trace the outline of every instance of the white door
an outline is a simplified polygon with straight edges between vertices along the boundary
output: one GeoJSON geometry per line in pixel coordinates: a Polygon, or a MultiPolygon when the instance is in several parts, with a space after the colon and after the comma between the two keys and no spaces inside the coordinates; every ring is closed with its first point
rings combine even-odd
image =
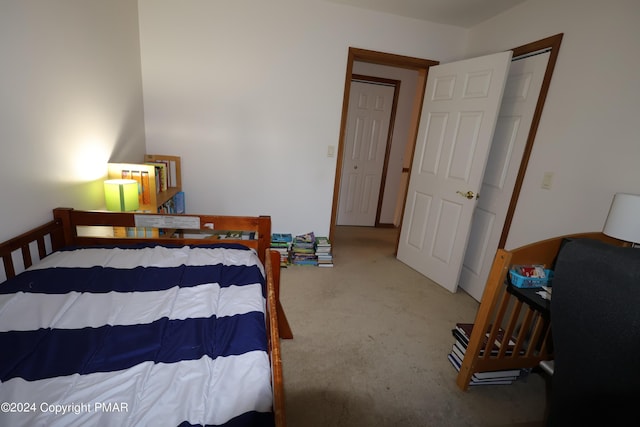
{"type": "Polygon", "coordinates": [[[479,191],[496,122],[512,54],[511,51],[437,66],[429,68],[424,102],[421,115],[398,250],[398,259],[452,292],[456,291],[476,200],[475,195],[479,191]]]}
{"type": "Polygon", "coordinates": [[[459,286],[477,300],[481,300],[486,282],[501,235],[522,158],[545,74],[550,53],[548,52],[520,59],[514,59],[511,64],[498,119],[477,206],[474,212],[469,240],[460,277],[459,286]]]}
{"type": "Polygon", "coordinates": [[[351,84],[340,187],[337,224],[342,225],[374,226],[375,225],[391,115],[392,111],[395,87],[386,85],[354,81],[351,84]]]}

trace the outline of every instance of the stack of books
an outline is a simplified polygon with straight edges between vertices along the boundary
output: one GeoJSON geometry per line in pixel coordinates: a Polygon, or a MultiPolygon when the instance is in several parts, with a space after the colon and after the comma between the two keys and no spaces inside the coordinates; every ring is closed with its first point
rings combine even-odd
{"type": "Polygon", "coordinates": [[[290,253],[290,262],[294,265],[309,265],[318,266],[318,261],[315,252],[315,236],[313,232],[312,232],[296,236],[293,240],[292,247],[290,253]]]}
{"type": "MultiPolygon", "coordinates": [[[[473,327],[473,323],[457,323],[455,328],[451,330],[455,340],[451,353],[447,357],[456,370],[460,370],[469,341],[473,327]]],[[[519,378],[522,372],[520,369],[480,372],[474,373],[470,381],[470,386],[483,385],[494,385],[503,384],[507,385],[519,378]]],[[[505,339],[504,330],[500,329],[494,343],[491,347],[491,354],[497,355],[504,342],[510,347],[506,349],[506,354],[510,354],[513,350],[515,342],[512,338],[507,341],[505,339]]],[[[484,335],[486,341],[489,334],[484,335]]],[[[488,347],[485,342],[484,349],[488,347]]],[[[485,350],[483,349],[480,354],[483,354],[485,350]]]]}
{"type": "Polygon", "coordinates": [[[331,243],[327,237],[316,237],[315,254],[317,258],[319,268],[320,267],[333,267],[333,263],[332,250],[331,243]]]}
{"type": "Polygon", "coordinates": [[[173,198],[175,206],[175,213],[179,214],[183,214],[186,212],[185,203],[185,193],[181,191],[177,192],[173,198]]]}
{"type": "Polygon", "coordinates": [[[280,263],[281,267],[287,267],[289,264],[289,253],[291,249],[293,240],[292,234],[286,233],[272,233],[271,239],[270,248],[280,253],[280,263]]]}

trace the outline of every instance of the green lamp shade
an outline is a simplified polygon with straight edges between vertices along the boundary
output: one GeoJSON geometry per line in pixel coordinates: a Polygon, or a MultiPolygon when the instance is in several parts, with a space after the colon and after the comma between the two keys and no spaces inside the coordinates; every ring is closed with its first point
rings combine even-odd
{"type": "Polygon", "coordinates": [[[112,211],[133,211],[139,209],[138,190],[138,184],[135,180],[119,179],[113,179],[104,181],[105,200],[107,210],[112,211]]]}

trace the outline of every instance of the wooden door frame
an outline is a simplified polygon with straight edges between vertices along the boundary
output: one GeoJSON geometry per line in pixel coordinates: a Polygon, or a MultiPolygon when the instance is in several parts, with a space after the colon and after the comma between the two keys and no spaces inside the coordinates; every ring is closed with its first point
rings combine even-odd
{"type": "Polygon", "coordinates": [[[504,248],[513,218],[530,158],[541,117],[553,74],[563,36],[563,32],[553,36],[520,46],[512,49],[514,58],[544,50],[550,49],[550,54],[546,69],[545,74],[533,117],[524,151],[514,186],[498,246],[498,250],[504,248]]]}
{"type": "Polygon", "coordinates": [[[348,53],[348,57],[345,82],[340,130],[337,153],[337,160],[334,183],[334,191],[329,236],[332,241],[335,234],[335,230],[337,217],[343,160],[349,101],[353,64],[357,61],[409,69],[418,71],[418,83],[411,116],[410,132],[409,139],[414,146],[417,136],[418,123],[420,115],[428,68],[439,63],[438,61],[427,60],[399,55],[380,52],[350,47],[348,53]]]}
{"type": "MultiPolygon", "coordinates": [[[[331,240],[335,235],[338,201],[344,150],[344,145],[351,80],[354,61],[358,61],[409,69],[418,70],[418,79],[411,116],[409,136],[409,142],[412,146],[410,152],[408,181],[410,179],[414,153],[428,72],[430,66],[438,65],[440,61],[421,59],[386,53],[350,47],[348,55],[340,130],[337,154],[337,161],[334,185],[334,193],[329,234],[331,240]]],[[[518,201],[546,99],[557,60],[562,39],[563,32],[549,37],[511,49],[514,58],[544,50],[550,49],[550,55],[542,85],[522,158],[499,242],[498,248],[504,248],[518,201]]],[[[406,202],[405,192],[399,228],[401,228],[406,202]]],[[[396,254],[399,240],[397,240],[395,250],[396,254]]]]}

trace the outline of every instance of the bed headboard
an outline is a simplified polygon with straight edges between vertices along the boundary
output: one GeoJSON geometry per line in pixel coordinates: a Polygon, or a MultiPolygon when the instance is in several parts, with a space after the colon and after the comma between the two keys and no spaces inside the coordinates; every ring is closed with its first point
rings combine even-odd
{"type": "Polygon", "coordinates": [[[212,243],[239,243],[255,249],[264,265],[266,252],[270,246],[271,234],[271,221],[269,216],[256,216],[174,215],[120,212],[84,211],[67,208],[55,208],[53,212],[53,220],[0,244],[0,256],[4,270],[4,278],[9,279],[52,252],[66,246],[82,246],[106,244],[159,243],[184,245],[189,244],[194,245],[212,243]],[[196,225],[197,230],[189,229],[190,233],[182,233],[172,229],[171,233],[160,235],[157,231],[150,237],[131,237],[121,236],[113,233],[114,227],[124,229],[129,227],[136,228],[141,223],[164,225],[196,225]],[[250,240],[236,239],[227,239],[223,240],[202,238],[189,238],[199,232],[204,234],[222,230],[252,232],[254,238],[250,240]],[[78,227],[102,226],[112,231],[111,236],[79,235],[78,227]]]}
{"type": "Polygon", "coordinates": [[[54,219],[62,224],[63,229],[65,246],[83,246],[101,244],[125,244],[149,242],[171,244],[190,244],[194,245],[212,243],[240,243],[256,250],[262,262],[265,262],[266,250],[270,247],[271,233],[271,220],[269,216],[231,216],[184,214],[163,214],[127,212],[84,211],[68,208],[57,208],[53,210],[54,219]],[[90,227],[101,226],[120,228],[147,229],[154,230],[152,234],[135,237],[129,237],[117,234],[109,237],[79,234],[78,227],[90,227]],[[239,231],[251,233],[251,239],[247,240],[242,238],[228,238],[223,241],[211,238],[213,233],[221,231],[239,231]],[[170,230],[163,234],[158,234],[158,229],[170,230]],[[198,232],[203,233],[204,237],[194,237],[198,232]]]}

